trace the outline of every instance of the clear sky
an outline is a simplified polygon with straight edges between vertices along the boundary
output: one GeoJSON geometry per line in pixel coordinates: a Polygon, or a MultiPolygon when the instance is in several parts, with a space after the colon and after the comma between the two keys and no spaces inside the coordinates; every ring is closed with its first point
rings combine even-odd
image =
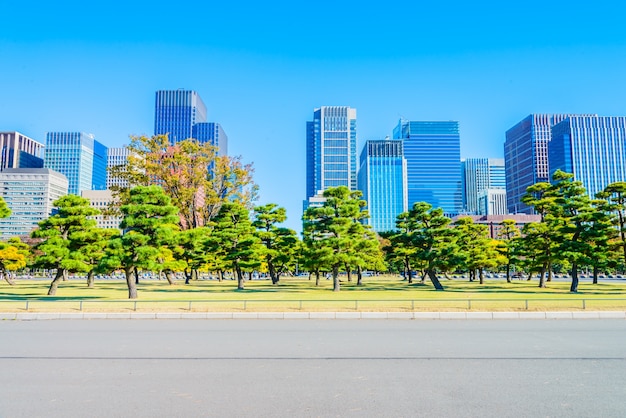
{"type": "Polygon", "coordinates": [[[229,153],[255,165],[255,178],[260,187],[260,203],[274,202],[287,208],[288,226],[300,231],[301,208],[305,193],[305,127],[315,108],[324,105],[348,105],[357,109],[358,153],[366,139],[381,139],[390,134],[400,117],[411,120],[458,120],[461,126],[461,157],[503,157],[504,132],[530,113],[595,113],[605,116],[626,116],[626,1],[563,1],[529,0],[522,2],[488,1],[311,1],[111,1],[105,2],[0,0],[0,130],[16,130],[44,143],[47,131],[81,131],[95,134],[96,138],[107,146],[123,146],[130,135],[153,134],[155,90],[185,88],[197,91],[207,105],[209,121],[221,123],[229,138],[229,153]]]}

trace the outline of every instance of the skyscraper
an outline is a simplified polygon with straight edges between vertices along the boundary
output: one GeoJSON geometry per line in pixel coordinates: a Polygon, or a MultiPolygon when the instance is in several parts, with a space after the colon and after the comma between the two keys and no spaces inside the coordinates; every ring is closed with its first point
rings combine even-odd
{"type": "Polygon", "coordinates": [[[571,116],[552,127],[552,139],[549,145],[550,177],[557,169],[574,174],[574,179],[582,182],[590,197],[594,198],[596,193],[603,190],[608,184],[619,181],[626,181],[626,117],[575,116],[571,116]]]}
{"type": "Polygon", "coordinates": [[[223,156],[228,155],[228,138],[222,127],[219,123],[211,122],[202,122],[200,123],[196,123],[192,128],[192,137],[196,139],[201,143],[209,143],[217,148],[218,156],[223,156]]]}
{"type": "Polygon", "coordinates": [[[403,157],[402,140],[368,140],[361,153],[358,180],[358,185],[363,194],[363,199],[367,201],[367,207],[370,217],[367,221],[374,231],[380,232],[394,230],[397,216],[408,209],[406,172],[406,161],[403,157]]]}
{"type": "Polygon", "coordinates": [[[169,140],[171,144],[193,137],[193,126],[198,123],[207,122],[207,112],[205,104],[200,97],[195,91],[180,89],[178,90],[161,90],[156,92],[155,111],[155,126],[154,131],[155,135],[159,135],[168,134],[169,140]]]}
{"type": "Polygon", "coordinates": [[[113,147],[107,149],[106,178],[106,189],[110,189],[113,185],[117,186],[126,187],[128,186],[128,182],[118,178],[111,176],[110,168],[121,166],[126,166],[128,163],[128,158],[131,154],[129,149],[125,147],[113,147]]]}
{"type": "Polygon", "coordinates": [[[0,195],[6,202],[12,213],[8,218],[0,219],[0,238],[4,239],[14,236],[22,236],[29,235],[32,230],[36,228],[39,222],[49,217],[52,213],[54,201],[68,193],[68,179],[60,173],[46,168],[9,168],[0,172],[0,195]]]}
{"type": "Polygon", "coordinates": [[[469,158],[462,161],[463,202],[464,210],[469,214],[481,214],[478,198],[481,193],[487,189],[506,189],[504,159],[482,158],[469,158]]]}
{"type": "Polygon", "coordinates": [[[556,114],[531,114],[506,132],[506,138],[504,147],[507,199],[507,206],[509,213],[532,213],[532,209],[521,202],[527,188],[537,182],[549,181],[548,146],[552,136],[551,127],[569,117],[578,115],[556,114]]]}
{"type": "Polygon", "coordinates": [[[424,201],[436,208],[440,206],[447,215],[454,215],[460,213],[462,209],[462,190],[459,124],[455,121],[410,121],[400,120],[393,133],[394,139],[402,139],[405,159],[407,163],[408,199],[409,209],[416,202],[424,201]]]}
{"type": "Polygon", "coordinates": [[[56,171],[67,177],[69,184],[68,193],[79,195],[84,190],[106,190],[106,147],[94,139],[94,135],[80,132],[48,132],[46,137],[45,160],[45,167],[56,171]]]}
{"type": "Polygon", "coordinates": [[[314,110],[313,121],[307,122],[306,152],[307,164],[307,184],[306,195],[307,199],[330,187],[346,186],[351,190],[357,190],[356,126],[356,109],[345,106],[324,106],[314,110]]]}
{"type": "Polygon", "coordinates": [[[0,170],[8,168],[43,168],[43,155],[44,145],[35,140],[15,131],[9,132],[0,132],[0,170]]]}

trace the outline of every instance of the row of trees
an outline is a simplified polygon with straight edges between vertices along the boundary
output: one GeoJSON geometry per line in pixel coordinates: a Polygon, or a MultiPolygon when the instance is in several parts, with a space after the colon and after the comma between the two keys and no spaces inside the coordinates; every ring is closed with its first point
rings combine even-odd
{"type": "MultiPolygon", "coordinates": [[[[30,265],[57,271],[48,294],[54,294],[60,281],[70,272],[86,272],[88,286],[93,286],[93,275],[116,270],[124,270],[130,298],[137,298],[137,284],[140,271],[159,271],[173,284],[175,272],[184,272],[186,284],[202,270],[215,272],[221,280],[227,270],[234,273],[239,289],[244,289],[245,275],[257,271],[267,272],[275,285],[283,274],[296,272],[297,266],[313,275],[317,286],[321,275],[331,273],[335,292],[340,290],[339,272],[357,275],[357,284],[362,284],[362,270],[402,271],[410,284],[417,273],[423,282],[428,276],[436,289],[444,289],[440,277],[455,271],[468,271],[471,279],[483,282],[485,270],[504,269],[510,282],[513,269],[539,275],[541,287],[551,278],[551,272],[560,269],[572,272],[572,292],[577,290],[579,268],[593,268],[594,274],[614,268],[626,259],[624,236],[626,183],[612,184],[596,199],[589,199],[582,185],[569,174],[557,171],[552,183],[539,183],[529,188],[523,201],[541,214],[541,222],[529,224],[520,232],[513,221],[503,221],[498,239],[490,239],[486,225],[474,224],[471,218],[461,218],[453,225],[440,209],[423,202],[416,203],[409,211],[398,216],[397,230],[377,235],[363,221],[369,216],[360,192],[341,187],[326,190],[324,205],[308,208],[303,215],[303,239],[299,239],[293,230],[279,226],[286,218],[285,210],[274,204],[253,207],[257,189],[252,180],[252,168],[241,163],[240,159],[217,156],[213,147],[189,139],[170,147],[165,136],[131,138],[129,164],[111,170],[120,185],[114,188],[118,204],[107,213],[122,216],[123,234],[97,228],[91,219],[98,211],[78,196],[65,196],[57,201],[58,213],[42,222],[34,234],[30,265]]],[[[28,252],[24,245],[15,240],[0,246],[0,274],[26,266],[28,252]]],[[[0,205],[0,216],[7,213],[6,205],[0,205]]]]}

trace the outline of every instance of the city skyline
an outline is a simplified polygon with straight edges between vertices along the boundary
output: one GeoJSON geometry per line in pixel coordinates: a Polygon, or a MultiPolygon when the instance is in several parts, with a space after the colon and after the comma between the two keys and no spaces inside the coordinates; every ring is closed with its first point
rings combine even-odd
{"type": "Polygon", "coordinates": [[[458,121],[461,133],[461,157],[502,158],[506,130],[531,113],[572,113],[614,116],[625,115],[626,36],[621,29],[626,3],[614,1],[602,7],[570,7],[533,0],[521,7],[511,4],[451,2],[445,4],[404,2],[373,8],[352,1],[327,3],[302,11],[291,3],[197,4],[193,13],[198,16],[219,16],[210,25],[190,24],[183,30],[145,30],[156,22],[188,22],[189,8],[181,4],[157,2],[109,3],[109,7],[69,2],[58,4],[42,2],[31,8],[17,2],[2,2],[0,11],[7,19],[0,34],[0,51],[4,63],[0,80],[0,131],[17,131],[42,143],[47,132],[81,131],[95,134],[96,139],[112,148],[128,144],[128,135],[152,135],[154,126],[154,91],[183,88],[196,90],[204,100],[210,120],[218,121],[229,136],[228,155],[241,155],[244,162],[253,162],[260,191],[259,204],[274,202],[287,209],[289,227],[299,230],[305,183],[305,124],[314,108],[325,105],[345,105],[358,109],[358,153],[366,140],[390,137],[398,119],[458,121]],[[332,5],[333,15],[342,18],[342,25],[333,25],[333,41],[320,44],[320,34],[331,21],[327,12],[332,5]],[[405,16],[428,16],[415,25],[398,24],[398,10],[405,16]],[[76,22],[89,21],[89,30],[77,30],[76,22]],[[568,31],[555,24],[557,18],[568,22],[568,31]]]}

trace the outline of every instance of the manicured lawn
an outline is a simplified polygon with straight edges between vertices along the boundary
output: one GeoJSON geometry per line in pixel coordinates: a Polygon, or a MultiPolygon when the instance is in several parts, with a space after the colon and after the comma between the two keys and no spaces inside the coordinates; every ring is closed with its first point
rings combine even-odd
{"type": "Polygon", "coordinates": [[[538,289],[536,281],[515,281],[509,284],[503,279],[490,279],[482,285],[462,279],[443,280],[446,291],[435,291],[430,283],[407,285],[399,276],[365,277],[362,287],[344,277],[341,292],[332,292],[332,280],[322,279],[319,288],[305,278],[282,278],[279,285],[273,286],[269,280],[254,280],[246,283],[246,290],[236,290],[236,281],[200,280],[186,286],[182,281],[171,287],[166,281],[144,280],[138,285],[139,299],[129,302],[125,282],[111,279],[97,280],[93,289],[88,289],[83,279],[72,279],[61,283],[55,297],[46,296],[49,280],[19,280],[14,287],[4,282],[0,283],[0,311],[6,312],[25,311],[27,302],[29,311],[43,312],[48,311],[180,311],[356,311],[427,311],[546,310],[626,310],[626,281],[606,281],[596,285],[582,281],[577,294],[569,293],[569,281],[555,281],[548,283],[548,289],[538,289]]]}

